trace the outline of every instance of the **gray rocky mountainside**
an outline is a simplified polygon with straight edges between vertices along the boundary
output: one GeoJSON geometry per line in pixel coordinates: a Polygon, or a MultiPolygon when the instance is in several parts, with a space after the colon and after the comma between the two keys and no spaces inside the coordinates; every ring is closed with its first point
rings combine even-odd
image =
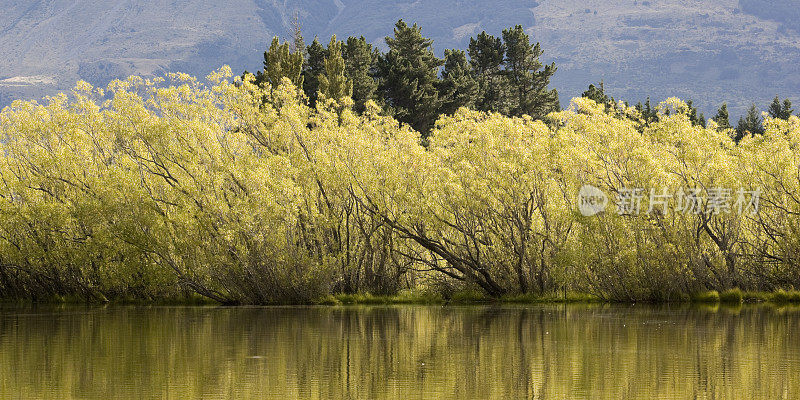
{"type": "Polygon", "coordinates": [[[249,0],[56,0],[0,0],[0,107],[17,98],[37,98],[71,88],[79,78],[97,85],[132,74],[152,76],[175,70],[202,76],[226,63],[236,71],[260,69],[262,54],[273,34],[288,38],[294,14],[298,15],[308,43],[317,34],[325,44],[333,33],[341,37],[360,35],[383,47],[383,38],[391,33],[396,19],[419,23],[425,35],[432,38],[438,55],[446,48],[466,48],[470,37],[484,30],[497,36],[503,28],[521,23],[545,51],[543,62],[555,62],[559,68],[552,82],[565,104],[590,84],[603,80],[608,94],[635,102],[649,96],[659,101],[671,95],[693,100],[709,118],[723,101],[729,102],[733,121],[754,101],[763,109],[776,94],[797,101],[800,93],[800,10],[796,0],[588,0],[488,1],[398,0],[307,0],[289,1],[249,0]]]}

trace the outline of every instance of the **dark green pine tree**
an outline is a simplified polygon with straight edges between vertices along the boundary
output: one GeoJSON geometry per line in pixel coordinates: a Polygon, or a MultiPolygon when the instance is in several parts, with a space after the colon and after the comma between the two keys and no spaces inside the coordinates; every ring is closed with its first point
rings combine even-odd
{"type": "MultiPolygon", "coordinates": [[[[610,110],[616,109],[616,104],[614,99],[606,94],[604,90],[604,83],[605,82],[601,81],[598,87],[593,84],[590,84],[587,90],[583,92],[581,97],[590,99],[596,102],[596,103],[605,105],[610,110]]],[[[649,98],[648,100],[648,107],[649,105],[649,98]]],[[[640,104],[636,106],[641,106],[641,102],[640,104]]]]}
{"type": "Polygon", "coordinates": [[[768,109],[768,114],[773,118],[788,120],[793,113],[792,104],[790,100],[785,98],[782,103],[777,94],[773,101],[770,105],[768,109]]]}
{"type": "Polygon", "coordinates": [[[440,114],[451,114],[461,107],[474,108],[478,92],[478,84],[473,74],[464,51],[447,49],[445,52],[444,68],[442,72],[442,78],[439,88],[440,97],[443,102],[440,114]]]}
{"type": "Polygon", "coordinates": [[[374,99],[378,84],[374,78],[376,65],[380,53],[370,45],[362,35],[361,38],[349,37],[344,45],[343,52],[347,77],[352,82],[354,107],[357,112],[363,112],[365,108],[365,104],[369,99],[374,99]]]}
{"type": "Polygon", "coordinates": [[[538,58],[543,54],[539,43],[532,44],[529,37],[524,31],[521,25],[517,25],[513,28],[505,29],[502,33],[505,52],[505,76],[511,91],[511,104],[510,115],[514,116],[529,115],[537,119],[541,118],[553,111],[558,111],[560,107],[557,90],[548,88],[551,78],[556,70],[555,64],[543,65],[538,58]]]}
{"type": "Polygon", "coordinates": [[[762,119],[756,106],[753,104],[749,109],[747,115],[744,117],[740,117],[736,129],[736,135],[733,139],[737,142],[741,141],[745,136],[752,135],[759,135],[764,133],[764,128],[762,123],[762,119]]]}
{"type": "Polygon", "coordinates": [[[692,100],[688,100],[686,104],[688,108],[687,115],[692,124],[692,125],[705,127],[706,125],[705,117],[702,113],[698,113],[697,107],[694,107],[692,100]]]}
{"type": "Polygon", "coordinates": [[[324,62],[325,68],[325,73],[319,77],[319,94],[328,99],[340,100],[344,98],[351,98],[353,89],[351,81],[347,78],[345,70],[345,62],[342,56],[342,42],[338,41],[335,34],[333,35],[327,49],[328,55],[324,62]]]}
{"type": "Polygon", "coordinates": [[[707,126],[707,120],[705,117],[704,112],[703,114],[702,112],[698,114],[696,124],[694,125],[698,125],[704,128],[708,127],[707,126]]]}
{"type": "Polygon", "coordinates": [[[304,81],[304,91],[309,101],[310,106],[314,107],[318,96],[319,88],[319,79],[321,75],[325,73],[325,61],[328,56],[328,51],[319,41],[315,36],[314,41],[306,48],[307,58],[303,71],[304,81]]]}
{"type": "Polygon", "coordinates": [[[503,75],[502,67],[504,62],[505,50],[501,39],[483,32],[475,38],[471,38],[468,50],[471,66],[478,83],[478,93],[475,106],[478,111],[493,111],[506,114],[511,110],[506,100],[508,89],[507,81],[503,75]]]}
{"type": "Polygon", "coordinates": [[[718,130],[721,131],[726,130],[732,128],[729,119],[729,113],[727,103],[723,103],[721,107],[718,110],[716,115],[712,119],[718,126],[718,130]]]}
{"type": "Polygon", "coordinates": [[[434,55],[432,48],[432,40],[426,38],[421,35],[421,29],[415,24],[409,27],[402,19],[395,24],[394,37],[385,38],[389,51],[378,60],[379,90],[385,102],[386,111],[391,113],[398,121],[406,123],[426,137],[437,118],[441,102],[438,95],[438,70],[444,62],[434,55]]]}
{"type": "Polygon", "coordinates": [[[647,97],[646,101],[643,105],[640,101],[634,108],[640,113],[645,126],[648,126],[658,120],[658,113],[656,109],[651,104],[650,97],[647,97]]]}
{"type": "Polygon", "coordinates": [[[298,51],[292,52],[289,43],[280,43],[278,37],[274,37],[269,48],[264,54],[263,71],[259,71],[256,75],[256,83],[261,84],[269,84],[274,88],[278,86],[281,82],[282,78],[288,78],[296,87],[303,87],[303,77],[302,73],[304,62],[304,57],[302,53],[298,51]]]}

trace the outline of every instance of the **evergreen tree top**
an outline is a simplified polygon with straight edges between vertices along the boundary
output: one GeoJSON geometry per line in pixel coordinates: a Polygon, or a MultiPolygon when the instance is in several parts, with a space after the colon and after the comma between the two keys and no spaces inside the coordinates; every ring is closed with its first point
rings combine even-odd
{"type": "Polygon", "coordinates": [[[470,62],[478,72],[487,71],[500,68],[504,60],[505,52],[505,48],[501,39],[488,34],[484,31],[475,38],[471,38],[468,49],[468,53],[470,58],[470,62]]]}
{"type": "Polygon", "coordinates": [[[777,118],[781,119],[788,120],[793,113],[792,104],[790,100],[786,99],[781,102],[780,97],[776,95],[769,107],[768,110],[769,115],[773,118],[777,118]]]}

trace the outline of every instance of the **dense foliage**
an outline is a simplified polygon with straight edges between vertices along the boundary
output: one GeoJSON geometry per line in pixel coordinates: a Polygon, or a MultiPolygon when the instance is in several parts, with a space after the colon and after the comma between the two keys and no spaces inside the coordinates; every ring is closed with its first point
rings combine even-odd
{"type": "MultiPolygon", "coordinates": [[[[303,89],[306,101],[314,108],[320,94],[329,99],[352,98],[355,112],[364,113],[368,100],[376,101],[383,113],[409,125],[426,139],[439,115],[452,115],[460,107],[512,116],[527,115],[539,120],[560,108],[558,91],[550,87],[550,80],[557,70],[555,64],[545,65],[540,61],[543,51],[539,43],[535,43],[520,25],[503,30],[499,37],[483,32],[470,39],[468,50],[445,49],[443,59],[438,59],[433,50],[433,41],[423,36],[422,29],[415,24],[410,26],[400,19],[394,26],[394,35],[384,38],[389,52],[383,53],[361,37],[350,37],[344,42],[339,43],[334,35],[326,49],[316,37],[310,45],[305,45],[300,26],[296,19],[291,42],[281,43],[277,36],[264,54],[263,69],[256,72],[255,83],[262,85],[267,82],[274,88],[285,77],[303,89]],[[321,82],[335,82],[333,94],[321,86],[321,82]]],[[[735,142],[749,135],[763,135],[764,128],[759,109],[753,104],[745,116],[740,117],[732,134],[735,142]]],[[[609,108],[620,112],[619,106],[629,107],[627,101],[620,102],[606,93],[602,80],[597,86],[593,84],[581,95],[609,108]]],[[[791,101],[777,97],[765,108],[771,117],[787,120],[794,112],[791,101]]],[[[634,106],[644,127],[658,120],[658,111],[648,97],[644,103],[640,101],[634,106]]],[[[714,117],[718,130],[727,132],[731,125],[727,104],[723,103],[714,117]]],[[[706,126],[707,120],[690,100],[686,100],[687,114],[694,125],[706,126]]]]}
{"type": "MultiPolygon", "coordinates": [[[[744,137],[738,145],[711,120],[707,128],[691,123],[690,107],[674,98],[658,106],[655,120],[646,124],[637,108],[620,105],[610,108],[586,98],[575,99],[568,110],[552,113],[543,120],[460,109],[438,120],[424,145],[420,133],[382,113],[376,103],[367,100],[363,114],[351,111],[352,102],[346,98],[338,102],[323,95],[312,109],[288,78],[275,88],[269,81],[255,85],[253,75],[233,79],[227,67],[211,75],[209,84],[175,73],[168,82],[135,78],[113,82],[105,92],[81,82],[71,94],[52,97],[45,104],[18,101],[0,114],[0,298],[17,298],[156,299],[199,295],[225,303],[309,302],[331,293],[391,294],[407,288],[436,291],[446,296],[458,289],[475,289],[492,296],[576,290],[615,300],[672,299],[703,290],[733,288],[768,290],[800,286],[800,198],[800,120],[766,118],[764,135],[744,137]],[[577,211],[577,190],[589,183],[613,197],[628,188],[730,188],[762,191],[759,213],[682,212],[674,202],[660,212],[620,215],[612,208],[588,218],[577,211]]],[[[323,66],[341,75],[342,59],[323,66]]]]}
{"type": "Polygon", "coordinates": [[[495,37],[484,32],[471,40],[468,52],[447,49],[443,60],[434,55],[432,40],[423,36],[421,28],[415,24],[410,26],[400,19],[395,25],[393,36],[384,38],[389,51],[384,53],[375,48],[362,37],[350,37],[339,43],[334,35],[326,49],[316,37],[310,45],[305,45],[299,25],[295,25],[293,41],[281,44],[277,36],[264,54],[263,69],[256,73],[255,82],[260,85],[268,83],[274,88],[283,76],[290,79],[297,87],[301,87],[309,104],[314,108],[320,95],[328,99],[352,98],[355,112],[364,112],[368,101],[373,101],[380,105],[383,113],[409,125],[426,137],[440,114],[451,114],[460,107],[496,112],[511,116],[529,115],[538,119],[560,108],[557,90],[549,88],[551,76],[556,72],[555,64],[545,65],[538,58],[544,53],[539,43],[533,43],[520,25],[504,30],[501,37],[495,37]],[[334,81],[334,93],[326,93],[329,87],[322,84],[334,81]]]}

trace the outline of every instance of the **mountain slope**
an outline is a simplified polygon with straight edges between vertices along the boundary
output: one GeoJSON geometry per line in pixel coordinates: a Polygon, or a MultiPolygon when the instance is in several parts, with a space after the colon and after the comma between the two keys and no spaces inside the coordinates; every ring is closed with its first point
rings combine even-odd
{"type": "Polygon", "coordinates": [[[652,95],[655,101],[672,95],[694,100],[709,117],[722,101],[728,101],[733,115],[741,114],[752,101],[762,105],[777,94],[797,101],[800,88],[800,34],[789,0],[768,0],[759,8],[753,0],[692,1],[684,0],[593,0],[487,1],[483,2],[431,0],[402,1],[360,0],[302,0],[291,2],[271,0],[181,0],[103,1],[95,0],[47,1],[0,0],[0,107],[17,98],[36,98],[70,88],[78,78],[100,85],[129,74],[158,75],[168,71],[182,71],[201,76],[225,63],[231,65],[235,71],[259,69],[263,50],[273,34],[288,38],[293,15],[298,14],[307,41],[317,34],[326,42],[329,35],[362,35],[380,47],[398,18],[421,24],[424,34],[433,38],[437,54],[450,47],[466,48],[470,37],[484,30],[497,35],[505,27],[521,23],[543,45],[545,62],[555,61],[559,68],[553,82],[564,102],[600,79],[614,97],[636,101],[652,95]]]}

